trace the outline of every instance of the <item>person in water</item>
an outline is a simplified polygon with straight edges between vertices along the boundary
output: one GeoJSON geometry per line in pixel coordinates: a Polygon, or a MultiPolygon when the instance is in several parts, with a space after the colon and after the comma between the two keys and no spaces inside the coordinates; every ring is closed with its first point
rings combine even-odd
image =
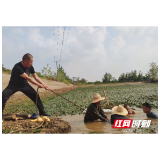
{"type": "Polygon", "coordinates": [[[112,112],[113,114],[111,116],[111,124],[113,124],[115,119],[128,119],[128,118],[124,116],[128,114],[128,111],[121,105],[118,106],[116,106],[112,108],[112,112]]]}
{"type": "Polygon", "coordinates": [[[93,95],[93,99],[91,103],[88,107],[84,118],[84,122],[86,122],[93,121],[99,119],[102,121],[107,121],[108,119],[106,115],[105,115],[103,110],[101,106],[100,105],[102,100],[106,99],[105,98],[100,96],[98,93],[96,93],[93,95]]]}
{"type": "Polygon", "coordinates": [[[151,107],[149,103],[144,103],[142,104],[143,108],[143,112],[146,113],[147,117],[149,118],[153,118],[158,119],[158,116],[155,112],[151,111],[151,107]]]}
{"type": "Polygon", "coordinates": [[[125,104],[124,107],[128,112],[128,114],[135,114],[135,111],[131,109],[130,109],[129,105],[125,104]]]}

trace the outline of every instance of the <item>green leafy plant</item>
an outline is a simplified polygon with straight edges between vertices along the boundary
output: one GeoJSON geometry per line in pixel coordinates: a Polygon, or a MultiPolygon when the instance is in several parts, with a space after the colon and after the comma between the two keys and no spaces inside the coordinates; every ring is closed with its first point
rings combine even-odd
{"type": "Polygon", "coordinates": [[[11,132],[13,130],[10,129],[6,129],[8,130],[5,130],[1,133],[6,134],[7,134],[11,132]]]}
{"type": "MultiPolygon", "coordinates": [[[[104,96],[103,93],[103,88],[106,92],[107,98],[110,104],[109,108],[111,108],[116,105],[122,105],[126,104],[130,105],[130,107],[134,109],[136,107],[142,107],[143,103],[147,102],[151,104],[153,108],[158,108],[158,84],[140,84],[138,85],[131,85],[103,86],[83,87],[81,87],[71,91],[64,94],[62,95],[67,99],[68,99],[79,106],[84,109],[91,103],[93,96],[94,93],[98,93],[102,96],[104,96]]],[[[45,106],[45,110],[52,115],[57,115],[55,116],[66,114],[72,114],[70,115],[77,114],[81,114],[82,110],[70,103],[60,97],[57,96],[49,101],[43,106],[45,106]]],[[[101,103],[102,107],[105,106],[106,101],[102,101],[101,103]]]]}

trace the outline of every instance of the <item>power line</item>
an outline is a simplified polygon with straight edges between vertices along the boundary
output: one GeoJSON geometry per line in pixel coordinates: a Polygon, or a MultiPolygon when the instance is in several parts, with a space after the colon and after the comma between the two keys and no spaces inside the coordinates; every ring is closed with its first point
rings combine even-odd
{"type": "Polygon", "coordinates": [[[62,39],[62,44],[61,53],[62,55],[62,51],[64,47],[63,48],[64,44],[63,46],[64,42],[65,30],[65,25],[64,28],[62,35],[63,36],[62,39]]]}
{"type": "Polygon", "coordinates": [[[60,27],[57,27],[57,35],[54,33],[56,33],[55,26],[53,29],[53,39],[55,43],[53,44],[55,44],[54,47],[55,45],[54,50],[54,54],[55,55],[59,56],[58,55],[60,54],[60,59],[58,60],[57,61],[57,56],[55,59],[55,56],[54,57],[54,62],[56,62],[57,72],[58,82],[59,82],[58,67],[58,62],[59,62],[60,65],[61,58],[62,53],[65,53],[65,49],[67,44],[68,39],[70,30],[70,28],[69,26],[67,37],[64,35],[66,35],[66,28],[64,25],[64,29],[62,31],[62,41],[60,39],[60,27]],[[62,43],[62,45],[60,45],[60,43],[61,41],[62,43]],[[65,42],[65,37],[66,37],[66,41],[65,42]]]}
{"type": "Polygon", "coordinates": [[[59,28],[58,26],[57,33],[57,55],[58,53],[58,45],[59,33],[59,28]]]}
{"type": "Polygon", "coordinates": [[[68,38],[70,29],[70,26],[68,32],[68,33],[65,46],[64,48],[64,52],[62,53],[65,53],[65,50],[68,38]]]}
{"type": "Polygon", "coordinates": [[[58,81],[59,83],[59,79],[58,68],[58,62],[59,62],[61,61],[56,61],[55,59],[55,55],[54,57],[54,62],[56,62],[57,72],[58,81]]]}
{"type": "Polygon", "coordinates": [[[54,38],[55,36],[55,27],[53,27],[53,41],[54,47],[53,45],[54,51],[54,56],[55,54],[56,48],[55,50],[56,47],[55,46],[56,42],[54,38]]]}

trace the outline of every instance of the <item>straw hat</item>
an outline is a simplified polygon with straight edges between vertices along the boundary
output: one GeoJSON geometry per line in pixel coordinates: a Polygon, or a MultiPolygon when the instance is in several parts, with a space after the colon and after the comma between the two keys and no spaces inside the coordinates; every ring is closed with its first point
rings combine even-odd
{"type": "Polygon", "coordinates": [[[99,101],[106,99],[105,98],[100,96],[98,93],[96,93],[93,95],[93,99],[91,103],[95,103],[99,101]]]}
{"type": "Polygon", "coordinates": [[[116,106],[112,108],[112,112],[115,114],[122,115],[127,115],[128,113],[128,111],[121,105],[117,106],[116,106]]]}

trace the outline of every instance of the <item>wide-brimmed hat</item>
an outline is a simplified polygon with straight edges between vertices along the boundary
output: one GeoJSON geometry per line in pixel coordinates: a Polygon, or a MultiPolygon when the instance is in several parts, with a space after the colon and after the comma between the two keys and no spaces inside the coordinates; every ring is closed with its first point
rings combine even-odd
{"type": "Polygon", "coordinates": [[[99,101],[106,99],[105,98],[100,96],[98,93],[96,93],[93,95],[93,99],[91,103],[95,103],[99,101]]]}
{"type": "Polygon", "coordinates": [[[36,113],[32,113],[31,115],[31,119],[37,119],[35,118],[39,117],[36,113]]]}
{"type": "Polygon", "coordinates": [[[112,109],[112,113],[120,115],[127,115],[128,113],[128,111],[121,105],[117,106],[114,106],[112,109]]]}

